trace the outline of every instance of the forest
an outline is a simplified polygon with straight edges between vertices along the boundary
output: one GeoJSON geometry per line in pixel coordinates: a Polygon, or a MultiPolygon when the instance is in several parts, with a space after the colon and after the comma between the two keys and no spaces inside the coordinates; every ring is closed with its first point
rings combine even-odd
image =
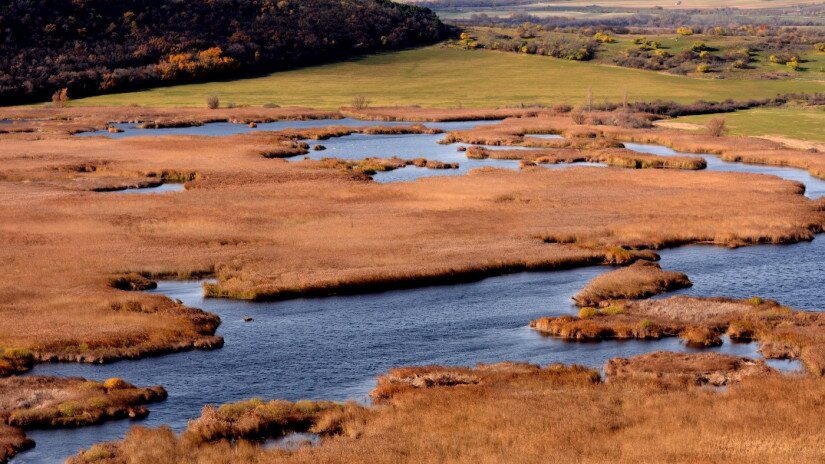
{"type": "Polygon", "coordinates": [[[430,9],[380,0],[214,0],[194,2],[183,0],[127,0],[116,2],[105,0],[9,0],[0,7],[0,101],[7,104],[46,100],[54,93],[65,88],[71,98],[154,86],[228,78],[335,60],[353,55],[435,42],[444,35],[445,27],[430,9]]]}

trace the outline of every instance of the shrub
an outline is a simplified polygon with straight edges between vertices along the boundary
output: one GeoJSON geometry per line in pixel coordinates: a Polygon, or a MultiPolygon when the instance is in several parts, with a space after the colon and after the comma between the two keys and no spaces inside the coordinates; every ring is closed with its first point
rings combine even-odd
{"type": "Polygon", "coordinates": [[[113,377],[104,381],[103,385],[106,389],[110,390],[123,389],[131,387],[132,386],[122,379],[117,377],[113,377]]]}
{"type": "Polygon", "coordinates": [[[360,95],[354,97],[351,104],[352,108],[358,110],[363,110],[369,108],[370,102],[364,95],[360,95]]]}
{"type": "Polygon", "coordinates": [[[574,123],[579,125],[583,125],[584,124],[586,120],[586,116],[585,115],[582,111],[578,110],[571,113],[571,117],[574,123]]]}
{"type": "Polygon", "coordinates": [[[578,317],[582,319],[590,319],[598,316],[599,312],[597,308],[593,307],[584,307],[579,310],[578,317]]]}
{"type": "Polygon", "coordinates": [[[694,31],[692,27],[684,26],[682,26],[676,29],[677,34],[684,36],[690,36],[694,34],[694,31]]]}
{"type": "Polygon", "coordinates": [[[818,43],[814,45],[814,49],[817,51],[821,52],[825,52],[825,42],[821,42],[823,43],[818,43]]]}
{"type": "Polygon", "coordinates": [[[760,306],[765,302],[762,298],[758,296],[753,296],[755,297],[752,297],[748,300],[751,305],[756,306],[760,306]]]}
{"type": "Polygon", "coordinates": [[[616,41],[608,34],[601,32],[597,32],[594,36],[594,38],[597,42],[602,43],[612,43],[616,41]]]}
{"type": "Polygon", "coordinates": [[[727,132],[726,124],[726,120],[723,118],[713,118],[706,124],[706,128],[708,132],[708,134],[714,137],[719,137],[723,135],[727,132]]]}
{"type": "Polygon", "coordinates": [[[96,444],[91,447],[87,450],[82,452],[81,455],[84,460],[88,462],[94,462],[106,460],[115,457],[115,453],[112,449],[112,445],[107,443],[101,444],[96,444]]]}
{"type": "Polygon", "coordinates": [[[207,97],[207,107],[210,109],[216,109],[219,107],[220,103],[219,97],[214,95],[212,95],[207,97]]]}
{"type": "Polygon", "coordinates": [[[552,106],[552,111],[559,114],[568,113],[572,110],[572,106],[568,104],[564,103],[560,103],[552,106]]]}
{"type": "Polygon", "coordinates": [[[72,417],[76,415],[81,409],[77,403],[71,401],[67,401],[58,405],[57,409],[60,415],[64,417],[72,417]]]}
{"type": "Polygon", "coordinates": [[[710,47],[708,47],[705,43],[700,41],[697,41],[692,43],[691,50],[694,52],[699,53],[705,51],[710,51],[710,47]]]}
{"type": "Polygon", "coordinates": [[[620,306],[611,305],[601,309],[601,314],[606,315],[619,315],[624,313],[624,309],[620,306]]]}
{"type": "Polygon", "coordinates": [[[696,66],[696,72],[699,73],[706,73],[710,72],[711,68],[710,64],[705,63],[701,63],[696,66]]]}

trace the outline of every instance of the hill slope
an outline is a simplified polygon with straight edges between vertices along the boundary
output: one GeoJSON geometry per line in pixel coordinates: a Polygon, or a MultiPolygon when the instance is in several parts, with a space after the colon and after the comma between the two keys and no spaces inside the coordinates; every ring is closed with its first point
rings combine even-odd
{"type": "Polygon", "coordinates": [[[46,99],[57,90],[67,86],[72,97],[119,91],[148,86],[228,77],[338,59],[353,54],[434,42],[443,34],[443,26],[430,10],[383,0],[120,0],[7,0],[0,8],[0,101],[6,104],[46,99]]]}

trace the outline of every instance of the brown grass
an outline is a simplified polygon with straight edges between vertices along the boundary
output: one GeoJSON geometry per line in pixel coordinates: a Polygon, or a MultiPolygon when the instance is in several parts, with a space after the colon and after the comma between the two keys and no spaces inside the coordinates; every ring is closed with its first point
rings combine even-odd
{"type": "Polygon", "coordinates": [[[593,279],[578,293],[573,298],[578,306],[597,306],[610,300],[646,298],[655,295],[678,289],[690,287],[692,284],[686,275],[682,273],[662,270],[658,264],[643,260],[636,262],[628,267],[603,274],[593,279]]]}
{"type": "Polygon", "coordinates": [[[190,421],[182,439],[199,443],[225,439],[232,440],[246,439],[259,441],[269,438],[280,437],[292,432],[310,432],[328,435],[342,433],[338,427],[340,423],[336,418],[344,414],[352,414],[352,410],[357,410],[362,408],[352,402],[346,405],[324,401],[306,401],[292,402],[280,400],[264,401],[258,398],[219,406],[221,407],[206,406],[199,418],[190,421]]]}
{"type": "MultiPolygon", "coordinates": [[[[323,463],[481,463],[610,462],[619,464],[645,462],[692,463],[698,462],[778,464],[788,462],[818,462],[825,458],[822,443],[822,420],[819,408],[825,385],[821,379],[767,375],[746,376],[749,361],[716,357],[682,362],[696,374],[722,372],[726,380],[737,379],[724,392],[640,375],[614,379],[601,385],[595,371],[553,365],[543,369],[533,366],[491,374],[483,369],[454,369],[459,376],[470,374],[481,379],[476,383],[400,389],[378,406],[357,412],[344,422],[359,430],[355,435],[325,438],[318,446],[301,448],[292,452],[276,449],[264,451],[248,443],[189,443],[166,429],[133,428],[123,442],[99,446],[78,456],[71,463],[142,464],[165,462],[323,463]],[[87,452],[103,459],[87,459],[87,452]]],[[[672,358],[662,365],[645,362],[648,373],[657,368],[665,370],[681,361],[672,358]]],[[[450,368],[416,368],[420,376],[431,370],[443,376],[450,368]]],[[[718,378],[710,374],[709,382],[718,378]]]]}
{"type": "Polygon", "coordinates": [[[654,339],[666,336],[680,336],[689,344],[701,347],[713,346],[721,343],[719,336],[725,332],[735,341],[759,341],[760,351],[767,358],[801,360],[809,372],[820,376],[825,374],[825,317],[823,313],[792,310],[775,302],[758,299],[739,300],[677,296],[665,299],[615,302],[610,306],[597,311],[586,311],[578,317],[566,316],[541,318],[531,322],[531,327],[545,334],[571,340],[599,340],[613,338],[625,338],[654,339]]]}
{"type": "MultiPolygon", "coordinates": [[[[69,121],[49,120],[54,132],[3,134],[0,155],[0,267],[0,347],[28,349],[35,360],[52,359],[94,362],[221,344],[213,335],[218,318],[174,303],[161,296],[126,292],[115,287],[131,287],[129,274],[185,278],[213,274],[218,282],[206,288],[210,295],[236,298],[269,299],[368,291],[475,280],[492,275],[519,271],[558,269],[617,261],[616,249],[641,249],[700,242],[723,244],[778,243],[811,239],[825,221],[819,205],[801,196],[796,185],[765,176],[667,170],[525,169],[520,172],[482,168],[464,176],[382,185],[368,181],[362,174],[313,161],[290,162],[260,157],[260,153],[290,139],[288,134],[267,132],[221,137],[78,138],[64,135],[78,124],[127,117],[193,118],[198,115],[236,117],[300,115],[267,109],[155,111],[136,107],[113,110],[92,109],[85,120],[79,110],[66,109],[69,121]],[[160,195],[124,195],[89,192],[95,188],[163,178],[187,180],[187,191],[160,195]]],[[[561,119],[549,117],[518,119],[535,132],[561,119]]],[[[54,116],[45,110],[15,110],[32,118],[54,116]]],[[[586,136],[599,129],[583,128],[586,136]]]]}

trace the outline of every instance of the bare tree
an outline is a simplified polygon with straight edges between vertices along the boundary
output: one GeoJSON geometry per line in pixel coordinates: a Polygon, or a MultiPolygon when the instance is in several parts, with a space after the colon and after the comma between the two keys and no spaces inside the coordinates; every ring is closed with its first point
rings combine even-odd
{"type": "Polygon", "coordinates": [[[709,120],[706,126],[709,135],[715,137],[719,137],[723,135],[727,132],[726,121],[724,118],[714,118],[709,120]]]}
{"type": "Polygon", "coordinates": [[[369,108],[370,102],[366,97],[362,95],[358,95],[353,98],[351,105],[353,109],[359,110],[363,110],[369,108]]]}
{"type": "Polygon", "coordinates": [[[65,108],[68,104],[69,99],[67,87],[62,89],[57,91],[52,95],[52,102],[54,107],[59,108],[65,108]]]}
{"type": "Polygon", "coordinates": [[[207,107],[210,109],[217,109],[220,105],[220,101],[218,96],[214,95],[211,95],[207,97],[207,107]]]}

